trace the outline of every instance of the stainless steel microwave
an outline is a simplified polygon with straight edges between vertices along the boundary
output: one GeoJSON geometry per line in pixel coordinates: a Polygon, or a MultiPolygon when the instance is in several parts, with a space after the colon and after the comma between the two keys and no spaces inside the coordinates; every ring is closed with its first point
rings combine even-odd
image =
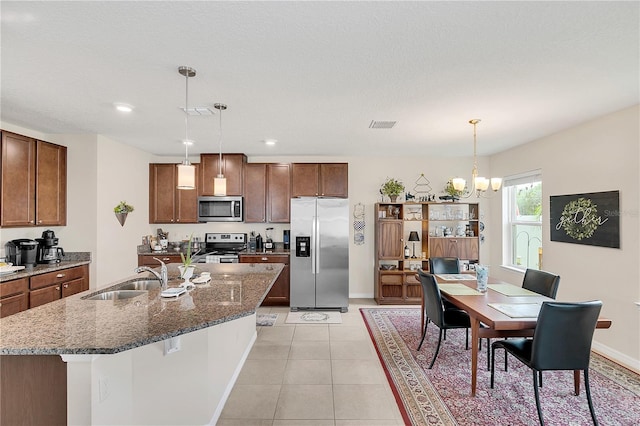
{"type": "Polygon", "coordinates": [[[198,222],[243,222],[243,197],[239,196],[202,196],[198,198],[198,222]]]}

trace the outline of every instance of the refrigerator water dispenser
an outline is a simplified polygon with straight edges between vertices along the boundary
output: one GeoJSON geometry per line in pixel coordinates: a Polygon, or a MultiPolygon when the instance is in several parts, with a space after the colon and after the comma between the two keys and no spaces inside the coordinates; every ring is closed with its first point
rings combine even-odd
{"type": "Polygon", "coordinates": [[[296,257],[310,257],[310,237],[306,236],[296,236],[296,257]]]}

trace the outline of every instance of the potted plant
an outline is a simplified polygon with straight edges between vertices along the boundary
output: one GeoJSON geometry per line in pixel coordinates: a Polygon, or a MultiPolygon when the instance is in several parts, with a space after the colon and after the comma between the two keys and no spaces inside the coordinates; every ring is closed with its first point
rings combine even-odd
{"type": "Polygon", "coordinates": [[[129,213],[134,211],[134,207],[133,206],[126,203],[126,201],[121,201],[121,202],[113,208],[114,212],[121,226],[124,226],[125,221],[128,214],[129,213]]]}
{"type": "Polygon", "coordinates": [[[387,178],[387,179],[380,189],[380,193],[389,197],[392,202],[396,202],[397,197],[403,192],[405,188],[403,184],[399,181],[393,178],[387,178]]]}
{"type": "Polygon", "coordinates": [[[459,200],[460,196],[464,194],[466,190],[466,187],[465,190],[460,191],[455,189],[453,185],[452,179],[449,179],[446,184],[443,190],[443,192],[448,195],[444,197],[440,197],[441,199],[445,199],[454,201],[459,200]]]}
{"type": "Polygon", "coordinates": [[[182,265],[178,267],[180,271],[180,278],[184,279],[184,284],[188,284],[190,278],[193,274],[195,269],[195,265],[193,265],[193,258],[191,250],[192,234],[191,234],[187,242],[186,254],[181,252],[180,254],[182,263],[182,265]]]}

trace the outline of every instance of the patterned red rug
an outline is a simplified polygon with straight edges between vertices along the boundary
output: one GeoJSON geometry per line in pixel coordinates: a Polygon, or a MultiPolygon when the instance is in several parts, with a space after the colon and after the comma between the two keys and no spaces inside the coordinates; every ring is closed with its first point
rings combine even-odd
{"type": "MultiPolygon", "coordinates": [[[[406,423],[414,425],[539,425],[535,403],[531,370],[511,356],[508,373],[504,371],[502,354],[496,353],[496,381],[494,389],[490,389],[490,375],[486,368],[486,344],[480,354],[476,397],[470,397],[470,351],[464,348],[464,330],[448,330],[447,340],[443,342],[433,369],[427,369],[437,343],[438,329],[432,323],[420,353],[416,351],[420,338],[420,310],[413,308],[361,308],[362,314],[406,423]]],[[[594,353],[591,358],[590,379],[593,402],[600,425],[640,425],[640,376],[594,353]]],[[[573,396],[573,372],[551,371],[543,373],[543,387],[539,390],[545,423],[549,426],[558,425],[592,425],[582,380],[580,396],[573,396]]]]}

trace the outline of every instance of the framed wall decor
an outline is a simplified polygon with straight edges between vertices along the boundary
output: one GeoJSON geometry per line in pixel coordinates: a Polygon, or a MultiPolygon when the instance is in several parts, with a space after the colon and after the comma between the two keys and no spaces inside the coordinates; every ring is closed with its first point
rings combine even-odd
{"type": "Polygon", "coordinates": [[[619,191],[604,192],[564,195],[550,197],[550,241],[555,241],[615,248],[620,248],[620,226],[619,191]]]}

